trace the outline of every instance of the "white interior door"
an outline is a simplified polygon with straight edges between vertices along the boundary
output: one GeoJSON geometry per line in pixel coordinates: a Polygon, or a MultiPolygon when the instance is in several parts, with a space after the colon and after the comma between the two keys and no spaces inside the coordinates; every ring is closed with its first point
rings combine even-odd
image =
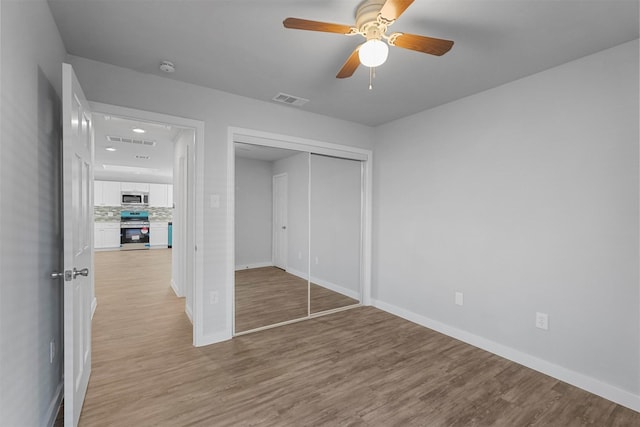
{"type": "Polygon", "coordinates": [[[93,166],[93,134],[91,116],[87,101],[70,64],[63,64],[63,196],[64,218],[64,410],[65,426],[77,426],[87,388],[91,369],[91,322],[94,282],[92,249],[93,245],[92,221],[93,217],[92,196],[93,166]]]}
{"type": "Polygon", "coordinates": [[[274,266],[287,270],[287,261],[288,241],[287,239],[288,233],[287,229],[288,225],[288,199],[287,195],[288,187],[288,177],[286,173],[273,176],[273,262],[274,266]]]}

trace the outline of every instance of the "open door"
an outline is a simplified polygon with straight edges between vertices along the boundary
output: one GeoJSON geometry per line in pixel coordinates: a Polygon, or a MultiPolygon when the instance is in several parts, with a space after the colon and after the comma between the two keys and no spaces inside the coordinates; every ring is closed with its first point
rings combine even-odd
{"type": "Polygon", "coordinates": [[[64,222],[64,414],[65,426],[77,426],[88,384],[91,368],[91,320],[94,283],[93,264],[93,205],[92,188],[93,166],[93,134],[91,116],[87,101],[72,68],[69,64],[63,64],[63,94],[62,98],[63,120],[63,196],[64,222]]]}

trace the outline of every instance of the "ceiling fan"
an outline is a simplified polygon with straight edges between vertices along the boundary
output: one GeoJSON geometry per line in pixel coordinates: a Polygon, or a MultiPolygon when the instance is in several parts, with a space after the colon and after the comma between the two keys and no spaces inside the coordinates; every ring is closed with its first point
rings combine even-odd
{"type": "Polygon", "coordinates": [[[335,77],[344,78],[351,77],[360,63],[373,69],[386,61],[388,53],[388,45],[440,56],[449,51],[453,45],[453,41],[411,34],[396,32],[386,35],[387,30],[415,0],[365,0],[358,7],[356,11],[356,25],[352,26],[287,17],[283,22],[285,28],[343,34],[349,36],[360,35],[365,38],[366,42],[358,46],[349,57],[335,77]]]}

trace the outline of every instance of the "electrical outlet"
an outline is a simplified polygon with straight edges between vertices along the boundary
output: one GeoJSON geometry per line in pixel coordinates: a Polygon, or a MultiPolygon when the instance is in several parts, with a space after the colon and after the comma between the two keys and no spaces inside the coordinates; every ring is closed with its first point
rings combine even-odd
{"type": "Polygon", "coordinates": [[[316,256],[315,259],[315,264],[318,265],[319,263],[319,257],[316,256]]]}
{"type": "Polygon", "coordinates": [[[217,291],[211,291],[210,294],[210,304],[217,304],[219,300],[219,295],[217,291]]]}
{"type": "Polygon", "coordinates": [[[548,314],[539,312],[536,312],[536,317],[535,326],[540,329],[547,330],[549,329],[549,323],[548,314]]]}
{"type": "Polygon", "coordinates": [[[463,293],[461,292],[457,292],[456,290],[455,295],[455,304],[459,306],[462,306],[463,304],[463,293]]]}

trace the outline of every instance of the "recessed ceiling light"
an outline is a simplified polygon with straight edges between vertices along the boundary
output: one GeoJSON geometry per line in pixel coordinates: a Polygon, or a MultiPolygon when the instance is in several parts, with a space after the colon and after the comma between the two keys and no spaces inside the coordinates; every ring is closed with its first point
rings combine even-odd
{"type": "Polygon", "coordinates": [[[140,134],[146,133],[146,131],[144,129],[136,127],[137,128],[132,128],[133,132],[140,134]]]}
{"type": "Polygon", "coordinates": [[[112,152],[117,151],[117,149],[113,147],[106,147],[105,150],[108,151],[112,152]]]}

